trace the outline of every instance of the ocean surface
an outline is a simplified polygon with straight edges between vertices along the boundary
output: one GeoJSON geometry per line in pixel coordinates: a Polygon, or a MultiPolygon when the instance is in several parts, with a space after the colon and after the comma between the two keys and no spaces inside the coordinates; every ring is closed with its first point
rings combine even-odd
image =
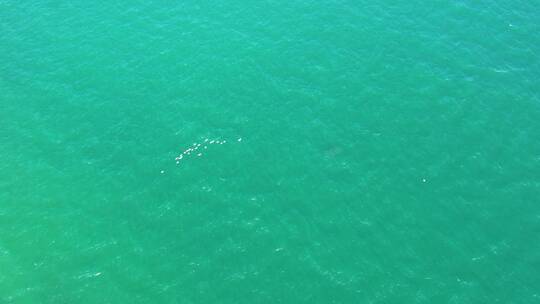
{"type": "Polygon", "coordinates": [[[0,1],[0,303],[513,303],[540,303],[540,1],[481,1],[237,1],[6,1],[0,1]]]}

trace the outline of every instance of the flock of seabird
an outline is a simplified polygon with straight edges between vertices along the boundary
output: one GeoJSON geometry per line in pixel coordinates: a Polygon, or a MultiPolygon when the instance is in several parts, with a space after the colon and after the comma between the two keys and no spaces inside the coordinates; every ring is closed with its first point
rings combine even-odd
{"type": "MultiPolygon", "coordinates": [[[[197,157],[201,157],[203,154],[203,150],[207,150],[209,146],[214,145],[222,145],[227,143],[227,140],[223,140],[211,139],[205,138],[203,142],[201,143],[196,143],[198,142],[193,143],[190,147],[186,149],[175,158],[176,164],[180,165],[182,161],[192,154],[196,155],[197,157]]],[[[241,142],[243,138],[239,138],[238,137],[237,142],[241,142]]],[[[160,173],[164,173],[163,169],[160,173]]]]}

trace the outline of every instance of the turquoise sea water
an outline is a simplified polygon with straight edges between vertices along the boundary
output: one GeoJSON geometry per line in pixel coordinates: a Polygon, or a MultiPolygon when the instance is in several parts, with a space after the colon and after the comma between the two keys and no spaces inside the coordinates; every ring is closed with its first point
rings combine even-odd
{"type": "Polygon", "coordinates": [[[0,303],[540,303],[540,10],[538,1],[251,1],[187,1],[81,2],[0,0],[0,303]],[[194,143],[202,145],[175,165],[175,158],[194,143]],[[205,144],[204,139],[227,141],[223,144],[205,144]]]}

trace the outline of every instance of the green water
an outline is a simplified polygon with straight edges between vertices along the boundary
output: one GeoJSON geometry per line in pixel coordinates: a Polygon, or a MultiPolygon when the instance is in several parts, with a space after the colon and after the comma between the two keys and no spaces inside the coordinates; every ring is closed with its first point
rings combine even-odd
{"type": "Polygon", "coordinates": [[[0,1],[0,303],[540,303],[540,13],[538,1],[373,1],[155,1],[113,2],[11,1],[0,1]],[[194,143],[202,146],[175,165],[175,158],[194,143]],[[227,142],[210,145],[205,139],[227,142]]]}

